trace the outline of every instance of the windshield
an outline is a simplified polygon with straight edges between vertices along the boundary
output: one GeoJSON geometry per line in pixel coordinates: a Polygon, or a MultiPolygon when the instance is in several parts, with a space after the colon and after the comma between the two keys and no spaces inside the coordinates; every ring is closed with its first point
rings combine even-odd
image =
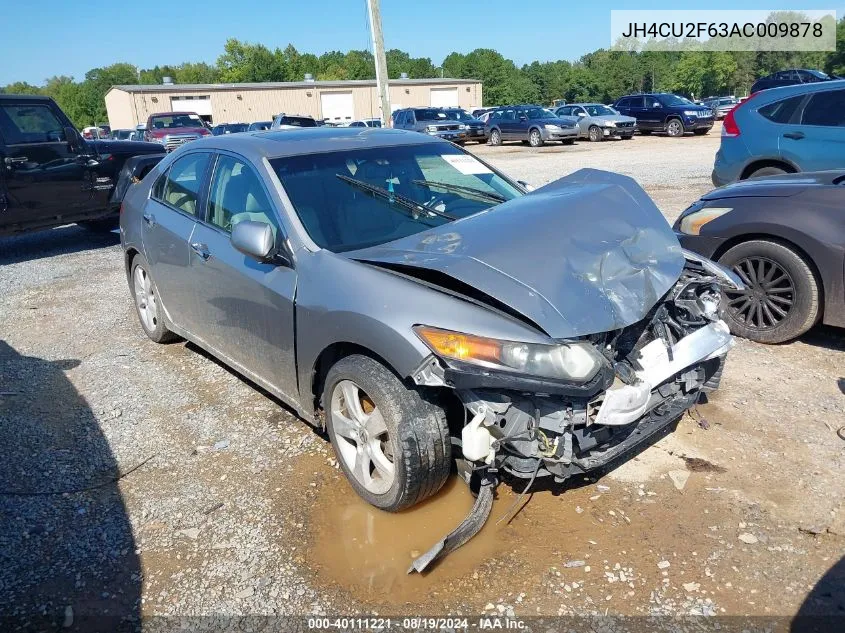
{"type": "Polygon", "coordinates": [[[449,222],[453,218],[463,218],[520,195],[517,188],[471,155],[453,146],[440,143],[359,149],[279,158],[270,161],[306,230],[315,243],[336,253],[385,243],[449,222]]]}
{"type": "Polygon", "coordinates": [[[449,119],[446,112],[436,109],[415,109],[414,111],[415,117],[417,121],[444,121],[449,119]]]}
{"type": "Polygon", "coordinates": [[[660,95],[658,98],[661,103],[665,106],[675,106],[696,105],[688,99],[675,95],[670,94],[668,95],[660,95]]]}
{"type": "Polygon", "coordinates": [[[584,106],[584,108],[590,116],[598,116],[613,115],[618,114],[609,107],[601,104],[597,104],[595,105],[590,105],[584,106]]]}
{"type": "Polygon", "coordinates": [[[542,119],[551,118],[558,118],[552,111],[544,108],[534,107],[536,108],[530,108],[525,111],[525,116],[530,120],[542,119]]]}
{"type": "Polygon", "coordinates": [[[472,120],[475,118],[465,111],[461,110],[447,110],[446,113],[447,117],[452,120],[464,121],[465,120],[472,120]]]}
{"type": "Polygon", "coordinates": [[[198,115],[192,114],[180,114],[176,115],[155,116],[151,118],[152,129],[171,128],[189,128],[204,127],[202,122],[198,115]]]}

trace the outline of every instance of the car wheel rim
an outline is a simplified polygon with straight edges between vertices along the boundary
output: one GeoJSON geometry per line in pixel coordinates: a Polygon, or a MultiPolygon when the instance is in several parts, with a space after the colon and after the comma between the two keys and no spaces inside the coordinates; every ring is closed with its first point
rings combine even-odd
{"type": "Polygon", "coordinates": [[[533,131],[530,138],[531,144],[535,146],[539,145],[540,140],[540,136],[538,131],[533,131]]]}
{"type": "Polygon", "coordinates": [[[590,137],[591,141],[597,141],[598,139],[598,130],[595,128],[591,128],[590,133],[590,137]]]}
{"type": "Polygon", "coordinates": [[[669,131],[670,135],[676,136],[679,134],[680,130],[680,124],[676,121],[674,120],[669,123],[669,131]]]}
{"type": "Polygon", "coordinates": [[[491,140],[492,144],[497,145],[499,144],[500,140],[500,136],[498,132],[494,131],[491,135],[491,140]]]}
{"type": "Polygon", "coordinates": [[[775,261],[762,257],[751,257],[740,260],[733,266],[733,270],[747,287],[741,292],[726,292],[728,310],[734,320],[750,329],[757,330],[770,330],[781,324],[788,316],[794,305],[795,299],[795,286],[793,280],[787,271],[775,261]]]}
{"type": "Polygon", "coordinates": [[[134,290],[136,305],[140,318],[147,330],[154,331],[157,326],[157,300],[152,282],[148,274],[141,266],[136,266],[134,276],[134,290]]]}
{"type": "Polygon", "coordinates": [[[373,494],[385,494],[391,487],[395,479],[395,467],[392,445],[386,424],[381,412],[368,395],[352,380],[342,380],[334,388],[331,401],[331,421],[339,456],[358,483],[373,494]]]}

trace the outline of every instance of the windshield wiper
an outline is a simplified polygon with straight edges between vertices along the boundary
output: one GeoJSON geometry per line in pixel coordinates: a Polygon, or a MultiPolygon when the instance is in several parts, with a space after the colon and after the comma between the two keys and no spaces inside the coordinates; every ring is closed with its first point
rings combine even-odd
{"type": "Polygon", "coordinates": [[[453,221],[457,219],[455,216],[418,203],[402,195],[372,184],[340,174],[335,176],[351,185],[385,199],[392,204],[396,203],[401,207],[408,211],[414,220],[419,220],[420,215],[429,214],[435,215],[453,221]]]}
{"type": "Polygon", "coordinates": [[[433,181],[419,180],[412,180],[413,184],[429,188],[436,188],[458,193],[465,193],[477,196],[482,198],[499,202],[505,202],[506,198],[499,194],[478,189],[472,187],[447,183],[433,181]]]}

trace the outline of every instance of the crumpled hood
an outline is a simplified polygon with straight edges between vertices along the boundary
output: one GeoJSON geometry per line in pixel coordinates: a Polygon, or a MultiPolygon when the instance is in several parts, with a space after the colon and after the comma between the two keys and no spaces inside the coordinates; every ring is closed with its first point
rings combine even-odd
{"type": "Polygon", "coordinates": [[[365,262],[437,271],[485,293],[532,321],[554,339],[570,338],[621,328],[639,321],[676,282],[685,263],[681,248],[671,229],[651,199],[630,177],[592,169],[583,169],[532,192],[475,215],[375,247],[344,253],[349,258],[365,262]]]}

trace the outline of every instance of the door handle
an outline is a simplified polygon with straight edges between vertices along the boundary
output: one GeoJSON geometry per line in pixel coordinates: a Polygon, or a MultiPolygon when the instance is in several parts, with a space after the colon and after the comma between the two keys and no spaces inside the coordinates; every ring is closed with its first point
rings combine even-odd
{"type": "Polygon", "coordinates": [[[804,139],[805,135],[803,132],[797,131],[799,132],[791,132],[785,133],[784,132],[783,137],[795,140],[799,140],[804,139]]]}
{"type": "Polygon", "coordinates": [[[144,213],[143,216],[143,220],[151,227],[155,227],[157,224],[156,220],[154,215],[149,213],[144,213]]]}
{"type": "Polygon", "coordinates": [[[202,243],[191,243],[191,248],[203,261],[207,261],[211,255],[206,244],[202,243]]]}
{"type": "Polygon", "coordinates": [[[22,156],[16,157],[5,157],[5,165],[10,166],[16,164],[24,163],[28,161],[28,157],[22,156]]]}

